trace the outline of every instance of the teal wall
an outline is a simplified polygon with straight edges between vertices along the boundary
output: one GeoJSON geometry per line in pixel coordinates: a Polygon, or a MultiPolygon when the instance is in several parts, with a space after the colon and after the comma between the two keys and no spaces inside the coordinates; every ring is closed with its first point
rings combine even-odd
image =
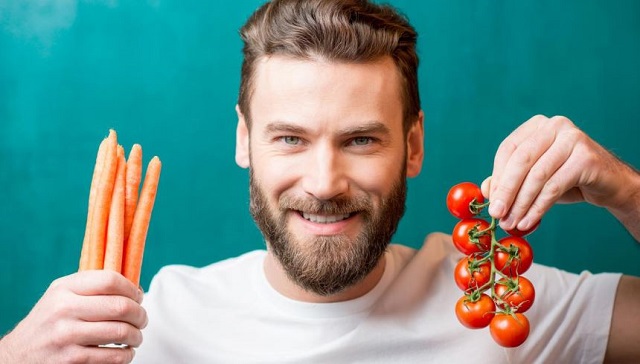
{"type": "MultiPolygon", "coordinates": [[[[0,333],[8,331],[30,309],[53,279],[76,271],[85,222],[87,196],[97,146],[110,127],[116,129],[125,148],[136,142],[143,144],[146,162],[156,153],[163,159],[163,173],[149,234],[141,284],[146,288],[153,274],[164,264],[182,263],[200,266],[264,245],[248,213],[247,172],[234,164],[235,99],[238,88],[241,44],[236,31],[260,1],[94,0],[0,0],[0,333]]],[[[503,2],[455,1],[425,2],[392,0],[409,16],[421,34],[419,42],[421,90],[426,117],[426,160],[422,175],[410,181],[408,211],[394,240],[418,247],[429,231],[449,231],[456,221],[446,211],[443,200],[450,186],[465,179],[480,182],[491,170],[493,155],[500,141],[519,124],[536,113],[566,115],[597,140],[635,167],[640,167],[640,1],[507,1],[503,2]]],[[[555,206],[531,239],[538,262],[571,270],[618,271],[640,276],[640,247],[615,219],[599,208],[582,204],[555,206]]]]}

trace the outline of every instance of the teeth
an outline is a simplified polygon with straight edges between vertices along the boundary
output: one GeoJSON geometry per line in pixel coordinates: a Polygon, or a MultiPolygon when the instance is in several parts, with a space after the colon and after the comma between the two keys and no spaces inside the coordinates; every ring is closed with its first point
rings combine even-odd
{"type": "Polygon", "coordinates": [[[321,215],[311,214],[304,212],[302,214],[304,218],[312,222],[319,223],[332,223],[340,221],[345,219],[349,217],[350,215],[351,214],[329,215],[321,215]]]}

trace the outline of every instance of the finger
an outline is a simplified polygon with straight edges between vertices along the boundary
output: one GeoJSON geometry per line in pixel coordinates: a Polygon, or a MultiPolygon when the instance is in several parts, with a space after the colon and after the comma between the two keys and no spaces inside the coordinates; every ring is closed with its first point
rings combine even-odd
{"type": "Polygon", "coordinates": [[[562,166],[551,176],[542,189],[521,221],[517,225],[518,229],[526,230],[542,217],[553,205],[562,196],[566,196],[567,192],[577,200],[580,193],[578,189],[573,187],[578,183],[580,172],[580,166],[577,162],[578,157],[573,153],[562,166]]]}
{"type": "MultiPolygon", "coordinates": [[[[493,192],[497,189],[502,179],[502,174],[509,160],[521,143],[535,133],[538,124],[548,119],[542,115],[538,115],[531,118],[514,130],[499,146],[495,156],[494,160],[490,190],[484,196],[492,196],[493,192]]],[[[506,207],[497,202],[490,206],[489,211],[491,215],[497,218],[502,218],[507,211],[506,207]]]]}
{"type": "MultiPolygon", "coordinates": [[[[511,207],[527,174],[532,167],[554,142],[556,135],[553,129],[544,128],[549,131],[537,131],[521,142],[513,152],[508,160],[504,165],[504,168],[498,181],[492,181],[491,204],[489,208],[489,212],[493,217],[498,218],[504,217],[511,207]]],[[[497,178],[494,174],[493,179],[497,178]]]]}
{"type": "Polygon", "coordinates": [[[116,363],[129,363],[133,360],[135,353],[134,349],[131,347],[99,347],[77,346],[68,353],[67,362],[80,363],[103,363],[107,364],[116,363]]]}
{"type": "Polygon", "coordinates": [[[485,179],[481,184],[481,189],[483,196],[487,199],[491,198],[490,197],[490,190],[492,178],[492,176],[490,176],[486,178],[485,179]]]}
{"type": "Polygon", "coordinates": [[[85,321],[91,322],[106,321],[118,321],[125,322],[141,329],[147,326],[148,318],[145,309],[135,301],[129,298],[121,296],[106,296],[84,296],[77,309],[78,310],[77,317],[85,321]]]}
{"type": "Polygon", "coordinates": [[[70,290],[76,294],[85,296],[102,295],[116,295],[128,297],[139,303],[142,303],[143,294],[141,290],[119,273],[108,270],[89,270],[76,273],[70,277],[69,286],[70,290]]]}
{"type": "Polygon", "coordinates": [[[74,327],[74,333],[77,337],[77,344],[85,346],[93,346],[113,344],[115,343],[127,345],[131,347],[139,347],[143,340],[141,330],[127,323],[114,321],[104,321],[100,322],[88,322],[82,323],[74,327]]]}
{"type": "MultiPolygon", "coordinates": [[[[562,138],[558,137],[552,145],[544,153],[531,168],[528,172],[507,215],[500,223],[502,228],[508,230],[513,229],[521,220],[530,208],[533,202],[541,192],[547,182],[556,171],[565,163],[571,155],[575,143],[575,139],[562,138]]],[[[531,221],[532,225],[536,221],[531,221]]]]}

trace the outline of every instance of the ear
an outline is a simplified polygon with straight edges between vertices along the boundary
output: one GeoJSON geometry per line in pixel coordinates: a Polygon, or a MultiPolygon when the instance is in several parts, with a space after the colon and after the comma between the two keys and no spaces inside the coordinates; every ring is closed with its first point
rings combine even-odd
{"type": "Polygon", "coordinates": [[[250,164],[249,141],[249,132],[246,123],[245,118],[237,104],[235,108],[238,118],[238,122],[236,132],[236,148],[235,159],[237,164],[242,168],[249,168],[250,164]]]}
{"type": "Polygon", "coordinates": [[[418,119],[413,124],[407,134],[407,159],[406,163],[407,167],[407,177],[415,177],[420,173],[423,161],[424,155],[424,114],[422,110],[419,112],[418,119]]]}

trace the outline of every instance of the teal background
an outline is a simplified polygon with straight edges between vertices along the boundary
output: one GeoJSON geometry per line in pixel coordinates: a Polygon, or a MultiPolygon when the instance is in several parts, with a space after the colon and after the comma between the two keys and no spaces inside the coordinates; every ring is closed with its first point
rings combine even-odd
{"type": "MultiPolygon", "coordinates": [[[[97,146],[110,127],[117,130],[126,149],[136,142],[143,144],[145,161],[158,154],[163,162],[163,172],[148,239],[142,278],[144,289],[160,266],[177,263],[199,266],[265,246],[248,213],[248,173],[234,165],[235,105],[239,78],[241,44],[237,30],[261,1],[212,1],[0,0],[0,336],[25,316],[53,279],[76,271],[85,222],[88,192],[97,146]]],[[[450,186],[465,179],[479,183],[491,171],[493,156],[501,140],[526,119],[537,113],[566,115],[599,142],[636,167],[640,166],[640,1],[509,1],[499,2],[455,1],[425,2],[391,1],[409,16],[419,32],[421,97],[426,115],[426,159],[421,176],[410,181],[408,210],[394,241],[418,247],[429,231],[449,231],[456,221],[447,212],[443,201],[450,186]]],[[[640,276],[640,246],[606,210],[584,204],[555,206],[531,239],[538,262],[574,271],[619,271],[640,276]]]]}

